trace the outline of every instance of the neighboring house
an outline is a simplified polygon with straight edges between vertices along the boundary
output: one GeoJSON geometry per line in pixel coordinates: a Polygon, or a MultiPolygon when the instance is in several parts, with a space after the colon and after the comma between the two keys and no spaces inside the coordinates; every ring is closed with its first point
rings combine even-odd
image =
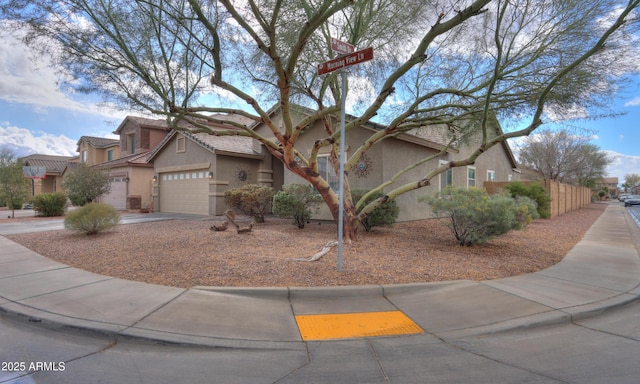
{"type": "MultiPolygon", "coordinates": [[[[278,191],[285,184],[307,182],[290,172],[257,141],[239,136],[219,136],[172,131],[150,155],[147,160],[154,163],[154,207],[156,211],[218,215],[228,208],[224,203],[223,194],[228,189],[251,183],[271,186],[278,191]]],[[[430,216],[428,205],[418,202],[418,197],[433,194],[448,185],[483,187],[484,181],[504,181],[519,180],[519,175],[513,155],[506,142],[488,150],[471,166],[452,169],[433,179],[431,186],[404,194],[397,199],[400,209],[400,221],[421,219],[430,216]]],[[[396,173],[407,166],[407,159],[421,159],[437,153],[445,148],[442,137],[429,138],[424,135],[401,134],[372,147],[349,175],[351,189],[370,189],[393,177],[396,173]]],[[[460,144],[456,147],[450,148],[440,157],[401,176],[395,186],[421,178],[440,163],[459,159],[468,155],[472,148],[460,144]]],[[[347,155],[374,132],[384,128],[379,124],[369,123],[348,132],[346,144],[347,155]]],[[[319,121],[315,126],[307,128],[300,139],[298,148],[311,148],[312,143],[325,132],[319,121]]],[[[338,181],[328,161],[328,148],[319,154],[319,171],[325,173],[330,184],[337,189],[338,181]]],[[[311,112],[302,107],[296,107],[297,119],[301,120],[311,112]]],[[[315,219],[332,219],[324,206],[315,219]]],[[[271,111],[271,119],[278,125],[280,120],[279,110],[275,109],[271,111]]],[[[259,133],[268,134],[268,128],[258,124],[253,127],[259,133]]]]}
{"type": "Polygon", "coordinates": [[[46,168],[45,178],[41,179],[31,179],[31,197],[44,193],[49,193],[61,191],[61,188],[63,176],[70,162],[77,161],[77,157],[58,156],[34,154],[21,158],[25,166],[42,167],[46,168]]]}
{"type": "Polygon", "coordinates": [[[606,177],[608,178],[603,178],[595,182],[595,187],[592,194],[597,195],[599,191],[606,187],[609,192],[609,197],[614,197],[618,195],[618,177],[606,177]]]}
{"type": "MultiPolygon", "coordinates": [[[[128,209],[133,210],[150,208],[152,204],[151,195],[151,184],[154,173],[152,164],[148,163],[146,159],[150,152],[169,134],[170,130],[165,120],[127,116],[114,132],[121,138],[104,147],[104,162],[92,164],[94,168],[108,171],[111,178],[111,190],[109,194],[101,197],[101,201],[109,204],[120,210],[128,209]],[[114,159],[108,160],[110,150],[117,155],[114,159]]],[[[94,148],[98,154],[98,148],[94,148]]]]}
{"type": "Polygon", "coordinates": [[[115,139],[102,138],[87,136],[82,136],[77,143],[77,151],[79,154],[79,159],[81,163],[84,163],[89,166],[114,160],[120,158],[120,141],[115,139]]]}

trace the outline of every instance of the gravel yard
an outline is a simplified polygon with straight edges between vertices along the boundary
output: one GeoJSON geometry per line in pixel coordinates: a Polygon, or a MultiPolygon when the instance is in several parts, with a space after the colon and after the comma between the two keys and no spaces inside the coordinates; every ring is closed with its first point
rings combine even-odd
{"type": "Polygon", "coordinates": [[[319,251],[329,240],[335,240],[336,225],[329,223],[311,222],[302,230],[292,225],[290,220],[269,217],[265,223],[257,224],[251,233],[239,234],[230,229],[224,232],[214,232],[209,229],[214,222],[221,222],[221,218],[191,221],[180,220],[121,225],[108,232],[87,236],[68,231],[54,231],[6,236],[12,240],[56,261],[92,272],[125,279],[186,288],[200,285],[213,286],[327,286],[427,282],[466,279],[479,281],[535,272],[557,263],[579,241],[608,205],[596,203],[577,211],[548,220],[537,220],[521,231],[513,231],[479,246],[461,247],[447,228],[436,219],[396,224],[392,227],[376,227],[369,233],[360,230],[358,241],[344,245],[342,272],[337,272],[337,247],[316,262],[297,261],[296,258],[307,258],[319,251]]]}

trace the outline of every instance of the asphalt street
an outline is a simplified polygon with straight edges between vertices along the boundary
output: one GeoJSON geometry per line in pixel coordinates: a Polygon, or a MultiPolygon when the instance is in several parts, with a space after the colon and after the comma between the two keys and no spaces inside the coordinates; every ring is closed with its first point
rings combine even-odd
{"type": "MultiPolygon", "coordinates": [[[[193,289],[186,291],[119,280],[54,265],[37,255],[23,255],[24,251],[3,241],[0,269],[0,383],[355,383],[637,383],[640,376],[640,300],[638,247],[640,243],[639,226],[640,207],[626,208],[615,202],[561,263],[540,273],[479,283],[461,282],[407,288],[389,286],[383,295],[359,296],[360,288],[350,289],[356,296],[335,297],[322,291],[316,298],[310,291],[289,289],[289,298],[279,297],[280,291],[258,293],[249,291],[193,289]],[[321,312],[322,307],[334,314],[336,309],[379,307],[401,309],[419,323],[426,332],[393,336],[306,341],[285,323],[292,322],[291,313],[321,312]]],[[[0,234],[19,233],[30,228],[19,222],[0,225],[0,234]]],[[[129,215],[126,220],[172,219],[170,215],[129,215]]],[[[59,219],[37,227],[30,226],[31,231],[59,229],[59,219]]]]}
{"type": "Polygon", "coordinates": [[[0,383],[101,383],[105,384],[138,383],[244,383],[555,383],[637,383],[640,376],[640,303],[637,302],[598,316],[566,324],[477,336],[441,339],[430,335],[376,338],[309,343],[278,348],[212,348],[165,344],[125,338],[112,338],[97,334],[66,329],[53,329],[7,317],[0,317],[0,361],[3,365],[0,374],[0,383]],[[50,364],[48,371],[34,372],[30,365],[37,362],[50,364]]]}

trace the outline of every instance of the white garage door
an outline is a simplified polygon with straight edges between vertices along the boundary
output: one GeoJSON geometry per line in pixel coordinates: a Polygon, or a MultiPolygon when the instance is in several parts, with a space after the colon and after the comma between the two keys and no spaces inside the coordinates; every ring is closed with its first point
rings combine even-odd
{"type": "Polygon", "coordinates": [[[101,201],[112,206],[118,210],[122,210],[126,209],[127,184],[125,180],[125,176],[120,177],[116,177],[112,178],[111,185],[111,189],[109,194],[105,195],[101,198],[101,201]]]}
{"type": "Polygon", "coordinates": [[[160,174],[159,195],[161,212],[199,214],[209,215],[209,182],[207,170],[195,170],[189,171],[166,173],[160,174]]]}

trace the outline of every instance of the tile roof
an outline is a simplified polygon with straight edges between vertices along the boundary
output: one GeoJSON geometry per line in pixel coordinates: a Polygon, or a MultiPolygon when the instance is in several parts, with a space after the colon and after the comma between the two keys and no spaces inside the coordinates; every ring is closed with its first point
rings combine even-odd
{"type": "Polygon", "coordinates": [[[147,165],[152,166],[146,161],[146,157],[151,153],[148,151],[146,152],[138,153],[126,156],[120,158],[115,160],[94,165],[95,169],[96,168],[102,169],[124,167],[123,166],[147,165]]]}
{"type": "Polygon", "coordinates": [[[253,150],[253,138],[242,136],[216,136],[204,133],[199,133],[195,134],[185,131],[181,131],[182,134],[207,148],[215,153],[223,152],[248,155],[261,155],[260,153],[253,150]]]}
{"type": "Polygon", "coordinates": [[[78,142],[78,146],[81,141],[86,141],[92,146],[96,148],[105,148],[119,145],[119,140],[115,139],[103,138],[88,136],[82,136],[78,142]]]}
{"type": "Polygon", "coordinates": [[[115,131],[112,133],[116,134],[120,134],[124,127],[131,123],[136,125],[139,127],[143,126],[148,128],[152,128],[164,130],[169,130],[169,127],[165,119],[154,119],[135,116],[126,116],[115,131]]]}
{"type": "Polygon", "coordinates": [[[44,155],[34,154],[21,158],[26,166],[32,166],[45,167],[47,170],[47,174],[52,174],[57,173],[62,174],[66,168],[69,162],[73,157],[62,156],[44,155]]]}

